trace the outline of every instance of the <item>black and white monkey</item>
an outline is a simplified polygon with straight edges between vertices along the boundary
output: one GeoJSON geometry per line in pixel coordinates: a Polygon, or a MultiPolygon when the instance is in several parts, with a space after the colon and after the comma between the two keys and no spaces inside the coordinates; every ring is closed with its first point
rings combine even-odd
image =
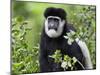
{"type": "MultiPolygon", "coordinates": [[[[68,40],[64,38],[64,35],[67,35],[65,34],[71,31],[69,30],[75,31],[75,30],[71,25],[67,23],[66,17],[67,15],[65,11],[61,8],[58,8],[50,7],[46,9],[44,13],[45,21],[43,28],[42,34],[41,35],[40,50],[40,72],[48,72],[63,71],[63,68],[61,68],[61,64],[60,63],[58,64],[54,62],[54,59],[49,57],[50,55],[55,54],[53,53],[57,50],[61,50],[61,53],[64,55],[69,55],[71,57],[76,57],[78,61],[80,61],[85,68],[83,69],[92,69],[92,65],[88,49],[85,43],[78,39],[76,39],[70,46],[67,42],[68,40]]],[[[84,68],[78,63],[76,63],[75,66],[77,70],[81,70],[84,68]]],[[[69,68],[68,70],[70,70],[69,68]]]]}

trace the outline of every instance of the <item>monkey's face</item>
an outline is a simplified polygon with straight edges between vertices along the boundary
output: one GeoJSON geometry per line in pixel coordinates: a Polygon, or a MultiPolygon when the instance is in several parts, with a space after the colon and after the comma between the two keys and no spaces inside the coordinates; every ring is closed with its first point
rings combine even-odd
{"type": "Polygon", "coordinates": [[[51,38],[56,38],[60,36],[62,34],[64,25],[65,24],[65,20],[61,20],[61,18],[59,17],[54,16],[51,16],[47,17],[47,18],[45,22],[45,31],[47,35],[51,38]]]}
{"type": "Polygon", "coordinates": [[[55,29],[53,30],[57,31],[60,21],[60,19],[56,17],[57,18],[49,17],[48,20],[48,29],[50,30],[51,29],[55,29]]]}

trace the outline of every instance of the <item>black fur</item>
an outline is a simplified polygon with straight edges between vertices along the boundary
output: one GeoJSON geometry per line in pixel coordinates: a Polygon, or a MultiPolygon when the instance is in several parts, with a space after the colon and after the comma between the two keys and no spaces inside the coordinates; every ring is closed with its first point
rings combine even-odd
{"type": "Polygon", "coordinates": [[[44,13],[45,18],[47,18],[49,16],[57,16],[61,18],[62,19],[66,19],[67,14],[66,13],[63,9],[59,8],[50,7],[46,9],[44,13]]]}
{"type": "MultiPolygon", "coordinates": [[[[63,36],[67,33],[65,32],[69,32],[69,30],[74,30],[75,32],[75,30],[70,24],[66,23],[64,26],[64,29],[62,35],[57,38],[50,38],[46,35],[44,27],[41,35],[40,50],[40,72],[52,72],[59,71],[63,71],[63,70],[60,66],[61,64],[54,63],[54,59],[53,59],[48,56],[54,54],[54,52],[58,49],[59,51],[60,49],[63,55],[66,54],[70,56],[71,57],[76,57],[84,66],[84,58],[80,48],[76,42],[73,42],[72,45],[68,45],[67,41],[63,36]]],[[[44,14],[44,15],[47,19],[48,16],[58,16],[63,19],[66,20],[66,13],[63,9],[59,8],[47,8],[44,14]]],[[[77,63],[75,67],[76,68],[78,69],[76,70],[80,70],[83,68],[77,63]]],[[[69,68],[68,70],[70,70],[69,68]]]]}

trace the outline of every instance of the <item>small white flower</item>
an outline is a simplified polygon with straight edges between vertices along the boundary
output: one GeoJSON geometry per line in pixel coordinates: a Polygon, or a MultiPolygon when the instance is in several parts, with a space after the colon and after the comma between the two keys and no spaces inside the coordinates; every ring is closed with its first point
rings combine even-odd
{"type": "Polygon", "coordinates": [[[74,62],[75,64],[77,61],[78,60],[74,57],[72,58],[74,62]]]}
{"type": "Polygon", "coordinates": [[[72,44],[74,40],[70,38],[68,40],[68,44],[71,45],[72,44]]]}
{"type": "Polygon", "coordinates": [[[67,33],[68,38],[69,38],[73,35],[70,33],[71,32],[67,33]]]}
{"type": "Polygon", "coordinates": [[[66,39],[70,38],[68,36],[64,36],[65,40],[66,39]]]}
{"type": "Polygon", "coordinates": [[[62,62],[61,66],[62,68],[66,68],[67,64],[67,62],[62,62]]]}
{"type": "Polygon", "coordinates": [[[69,62],[68,61],[68,66],[71,67],[71,63],[69,62]]]}
{"type": "Polygon", "coordinates": [[[72,30],[70,30],[71,35],[75,35],[75,32],[72,30]]]}
{"type": "Polygon", "coordinates": [[[68,69],[68,66],[66,66],[66,69],[68,69]]]}
{"type": "Polygon", "coordinates": [[[68,39],[68,44],[71,45],[73,43],[69,40],[68,39]]]}

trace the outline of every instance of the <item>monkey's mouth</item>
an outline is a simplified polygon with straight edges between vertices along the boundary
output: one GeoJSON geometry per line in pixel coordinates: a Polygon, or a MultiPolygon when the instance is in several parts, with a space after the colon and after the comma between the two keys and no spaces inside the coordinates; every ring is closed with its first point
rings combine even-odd
{"type": "Polygon", "coordinates": [[[49,30],[54,29],[56,31],[57,31],[57,27],[51,26],[48,27],[49,30]]]}
{"type": "Polygon", "coordinates": [[[49,30],[54,29],[56,32],[57,30],[57,28],[49,28],[49,30]]]}

